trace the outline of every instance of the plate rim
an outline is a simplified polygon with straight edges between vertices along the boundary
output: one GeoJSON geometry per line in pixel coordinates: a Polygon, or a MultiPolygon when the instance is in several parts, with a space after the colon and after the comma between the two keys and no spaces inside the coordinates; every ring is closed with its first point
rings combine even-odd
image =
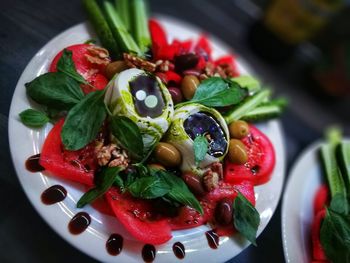
{"type": "MultiPolygon", "coordinates": [[[[14,122],[19,120],[14,117],[16,115],[14,111],[14,99],[18,92],[18,86],[24,74],[28,71],[30,71],[30,66],[39,54],[49,45],[51,45],[63,36],[79,27],[83,24],[86,26],[86,21],[75,25],[65,30],[50,40],[42,47],[39,50],[28,63],[17,83],[11,102],[8,123],[8,132],[10,148],[11,158],[13,164],[18,178],[20,182],[21,186],[25,193],[31,204],[44,221],[61,237],[75,248],[95,259],[102,260],[93,253],[89,253],[70,238],[69,238],[57,229],[46,217],[44,212],[40,209],[39,204],[32,199],[28,189],[26,187],[20,175],[21,171],[19,167],[16,164],[14,156],[14,140],[12,131],[13,131],[14,122]]],[[[283,130],[279,121],[272,121],[268,124],[274,125],[279,132],[278,136],[281,143],[279,146],[283,154],[283,157],[280,163],[282,167],[281,182],[282,187],[280,187],[273,211],[262,231],[259,234],[265,229],[277,207],[281,198],[285,176],[286,164],[286,159],[284,143],[284,138],[283,130]]],[[[189,25],[191,31],[200,32],[198,28],[187,23],[171,17],[169,20],[181,25],[189,25]]],[[[233,51],[230,47],[219,39],[210,34],[210,38],[221,46],[229,51],[233,51]]],[[[245,244],[239,252],[232,257],[234,257],[243,251],[249,244],[245,244]]],[[[168,16],[160,15],[161,19],[168,19],[168,16]]],[[[233,256],[226,258],[227,261],[233,256]]],[[[241,64],[241,59],[239,59],[239,60],[241,64]]],[[[120,259],[119,255],[118,259],[120,259]]]]}

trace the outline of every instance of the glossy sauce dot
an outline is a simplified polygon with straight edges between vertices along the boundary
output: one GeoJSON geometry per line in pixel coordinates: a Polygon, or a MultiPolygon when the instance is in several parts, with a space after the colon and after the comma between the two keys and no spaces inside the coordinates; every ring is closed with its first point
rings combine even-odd
{"type": "Polygon", "coordinates": [[[185,257],[185,248],[183,244],[179,242],[175,242],[177,243],[174,243],[172,248],[174,253],[177,258],[182,259],[185,257]]]}
{"type": "Polygon", "coordinates": [[[67,191],[66,190],[63,186],[59,185],[54,185],[45,190],[41,195],[41,200],[44,204],[49,205],[51,205],[64,200],[65,199],[67,195],[67,191]]]}
{"type": "Polygon", "coordinates": [[[114,256],[118,255],[122,251],[123,245],[123,238],[121,235],[117,234],[112,234],[109,238],[106,243],[106,248],[109,254],[114,256]]]}
{"type": "Polygon", "coordinates": [[[31,156],[26,160],[25,165],[26,169],[31,172],[39,172],[45,170],[45,168],[40,165],[39,162],[40,158],[40,154],[36,154],[36,155],[31,156]]]}
{"type": "Polygon", "coordinates": [[[89,215],[85,212],[80,212],[74,216],[71,220],[68,225],[68,228],[71,234],[76,235],[80,234],[85,231],[90,224],[91,223],[91,219],[89,215]]]}
{"type": "Polygon", "coordinates": [[[144,246],[142,250],[142,257],[145,262],[153,262],[154,258],[155,260],[156,254],[156,250],[154,246],[149,244],[148,244],[144,245],[144,246]]]}
{"type": "Polygon", "coordinates": [[[204,234],[206,234],[207,242],[208,240],[208,245],[213,249],[217,249],[219,245],[219,237],[215,231],[216,230],[210,230],[212,231],[208,231],[204,234]]]}

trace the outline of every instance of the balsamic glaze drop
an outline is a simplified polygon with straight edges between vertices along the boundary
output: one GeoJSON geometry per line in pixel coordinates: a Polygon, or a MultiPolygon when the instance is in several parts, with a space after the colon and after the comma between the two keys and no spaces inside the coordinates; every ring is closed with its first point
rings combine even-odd
{"type": "Polygon", "coordinates": [[[41,195],[41,200],[44,204],[49,205],[51,205],[64,200],[65,199],[67,195],[67,191],[66,190],[63,186],[59,185],[54,185],[45,190],[41,195]]]}
{"type": "Polygon", "coordinates": [[[185,257],[185,248],[183,244],[179,242],[175,242],[177,243],[174,243],[172,248],[174,253],[177,258],[182,259],[185,257]]]}
{"type": "Polygon", "coordinates": [[[31,156],[26,160],[25,165],[27,170],[34,173],[35,172],[39,172],[44,170],[46,169],[39,164],[40,154],[36,154],[36,155],[31,156]]]}
{"type": "Polygon", "coordinates": [[[213,249],[217,249],[219,245],[219,237],[215,231],[216,230],[210,230],[212,231],[208,231],[204,234],[206,234],[207,242],[208,240],[208,245],[213,249]]]}
{"type": "Polygon", "coordinates": [[[122,251],[123,245],[123,238],[121,235],[117,234],[112,234],[109,238],[106,243],[106,247],[107,251],[109,254],[114,256],[118,255],[122,251]]]}
{"type": "Polygon", "coordinates": [[[142,250],[142,257],[145,262],[151,262],[155,259],[156,255],[156,250],[154,246],[149,244],[148,244],[144,245],[144,246],[142,250]]]}
{"type": "Polygon", "coordinates": [[[85,212],[80,212],[74,216],[71,220],[68,225],[68,228],[71,234],[76,235],[80,234],[81,233],[90,225],[91,221],[90,215],[85,212]]]}

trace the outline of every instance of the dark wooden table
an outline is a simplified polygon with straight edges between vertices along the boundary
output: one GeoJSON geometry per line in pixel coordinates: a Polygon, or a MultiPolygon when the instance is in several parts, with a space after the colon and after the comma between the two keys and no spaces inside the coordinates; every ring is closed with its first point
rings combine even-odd
{"type": "MultiPolygon", "coordinates": [[[[96,262],[83,254],[60,238],[44,221],[31,206],[19,184],[10,159],[7,132],[7,120],[10,102],[17,81],[25,67],[31,58],[43,45],[60,32],[86,19],[79,0],[12,0],[10,1],[1,1],[0,6],[0,113],[0,198],[1,202],[0,223],[0,262],[96,262]]],[[[240,55],[244,57],[259,75],[270,83],[279,86],[283,81],[282,76],[276,77],[276,69],[266,64],[253,55],[244,42],[244,35],[252,21],[252,17],[260,11],[253,6],[237,5],[243,1],[226,0],[216,1],[202,0],[181,0],[173,1],[151,0],[151,10],[157,13],[167,14],[194,24],[215,35],[233,47],[240,55]]],[[[251,246],[229,262],[284,262],[281,237],[281,219],[279,206],[270,223],[258,239],[258,247],[251,246]]],[[[285,140],[289,167],[299,152],[307,145],[320,136],[320,133],[301,116],[300,111],[291,107],[281,119],[285,132],[285,140]]],[[[288,87],[281,85],[286,89],[279,88],[276,93],[289,95],[288,87]]]]}

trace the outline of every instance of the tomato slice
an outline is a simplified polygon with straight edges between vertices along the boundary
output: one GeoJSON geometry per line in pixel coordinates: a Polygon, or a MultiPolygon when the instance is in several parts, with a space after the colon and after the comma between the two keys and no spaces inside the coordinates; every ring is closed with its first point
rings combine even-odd
{"type": "Polygon", "coordinates": [[[326,261],[327,259],[323,248],[320,239],[320,231],[322,223],[326,215],[326,211],[327,210],[323,209],[316,214],[312,223],[311,229],[312,247],[313,252],[312,250],[313,259],[322,261],[322,260],[326,261]]]}
{"type": "MultiPolygon", "coordinates": [[[[85,94],[97,90],[103,90],[108,83],[108,79],[104,75],[106,64],[101,64],[91,63],[86,57],[89,53],[89,49],[93,46],[90,44],[76,44],[78,45],[73,45],[65,48],[72,52],[72,58],[75,64],[76,69],[78,73],[82,75],[85,79],[88,82],[95,87],[95,89],[88,85],[81,85],[82,88],[85,94]]],[[[57,71],[57,63],[62,56],[63,50],[56,55],[51,64],[49,71],[53,72],[57,71]]]]}
{"type": "Polygon", "coordinates": [[[269,139],[262,132],[252,125],[250,125],[250,134],[241,140],[246,147],[248,154],[248,161],[243,165],[236,164],[232,163],[227,159],[225,160],[224,171],[224,180],[230,183],[236,184],[242,181],[249,180],[253,181],[255,185],[265,184],[270,178],[272,174],[275,164],[275,154],[273,146],[269,139]]]}
{"type": "Polygon", "coordinates": [[[119,190],[115,188],[111,188],[105,195],[108,202],[117,218],[130,233],[137,239],[142,242],[155,245],[162,244],[170,240],[172,236],[169,224],[166,218],[160,216],[153,212],[155,208],[153,202],[149,200],[138,199],[134,198],[127,193],[121,194],[119,190]]]}
{"type": "Polygon", "coordinates": [[[317,213],[325,208],[325,206],[328,206],[330,198],[329,193],[329,189],[327,185],[325,184],[324,184],[320,186],[316,193],[314,200],[314,215],[318,214],[317,213]]]}
{"type": "Polygon", "coordinates": [[[78,151],[68,151],[64,150],[60,134],[64,123],[64,119],[62,119],[57,122],[48,135],[45,141],[41,153],[39,164],[52,174],[58,177],[81,183],[85,185],[92,186],[94,177],[94,170],[97,166],[97,161],[93,158],[94,154],[93,153],[94,149],[93,145],[89,145],[78,151]]]}
{"type": "Polygon", "coordinates": [[[180,208],[179,214],[175,217],[169,218],[169,222],[171,229],[175,230],[193,228],[204,224],[208,222],[214,226],[216,230],[216,233],[220,236],[229,236],[235,232],[233,225],[227,226],[220,226],[215,223],[214,215],[216,206],[219,201],[225,198],[231,199],[233,201],[238,194],[238,191],[242,193],[253,205],[255,205],[254,184],[250,181],[244,181],[239,184],[235,185],[223,182],[220,182],[218,188],[215,189],[208,193],[200,199],[200,202],[204,211],[204,215],[200,215],[196,210],[187,206],[180,208]]]}

